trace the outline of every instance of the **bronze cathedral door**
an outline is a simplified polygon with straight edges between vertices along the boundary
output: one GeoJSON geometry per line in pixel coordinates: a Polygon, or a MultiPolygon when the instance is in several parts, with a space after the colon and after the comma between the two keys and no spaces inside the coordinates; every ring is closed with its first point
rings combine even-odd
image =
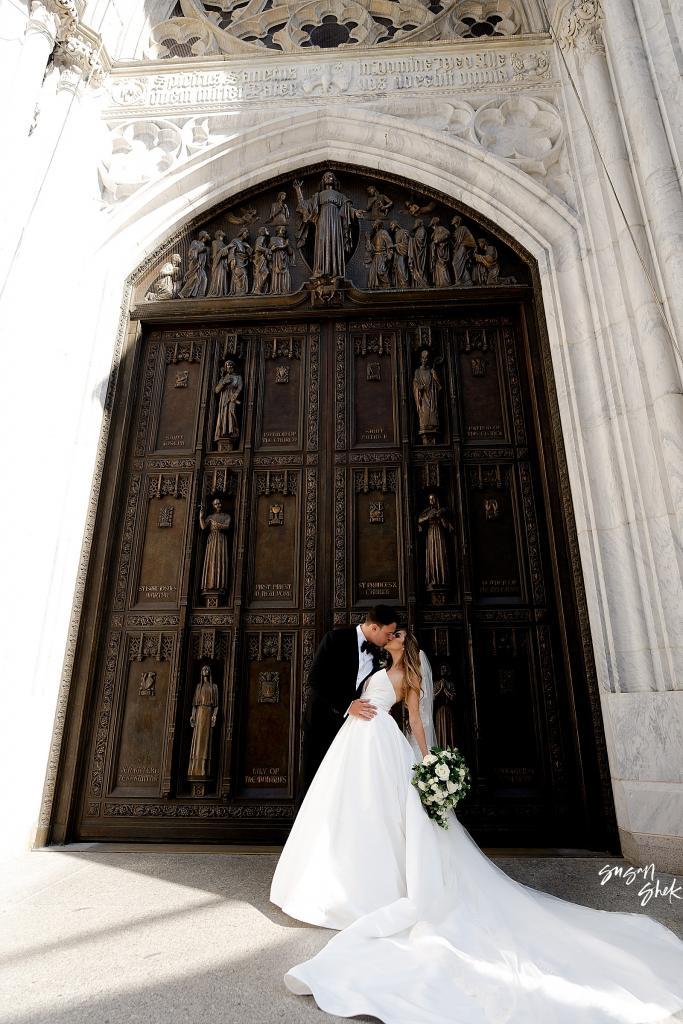
{"type": "MultiPolygon", "coordinates": [[[[287,832],[297,791],[306,673],[324,630],[360,620],[371,603],[390,602],[417,633],[434,669],[438,739],[463,748],[476,782],[459,816],[479,841],[493,845],[604,846],[610,831],[604,805],[604,774],[579,620],[575,559],[558,470],[535,328],[529,318],[531,289],[519,272],[483,295],[468,287],[457,305],[443,294],[381,301],[381,286],[350,295],[313,295],[307,308],[296,308],[288,296],[256,309],[257,298],[177,300],[146,305],[125,408],[119,408],[120,460],[110,468],[113,521],[99,591],[75,781],[69,836],[81,838],[280,842],[287,832]]],[[[368,234],[368,275],[379,266],[368,234]]]]}

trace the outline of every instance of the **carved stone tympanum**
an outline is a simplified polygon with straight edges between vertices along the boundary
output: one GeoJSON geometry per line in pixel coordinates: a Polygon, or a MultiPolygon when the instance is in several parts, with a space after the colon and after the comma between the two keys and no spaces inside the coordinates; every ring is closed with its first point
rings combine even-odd
{"type": "Polygon", "coordinates": [[[211,774],[211,750],[212,732],[216,725],[218,710],[218,687],[212,680],[211,667],[203,664],[201,671],[201,680],[196,686],[193,698],[190,724],[193,730],[188,769],[188,781],[200,781],[209,778],[211,774]]]}

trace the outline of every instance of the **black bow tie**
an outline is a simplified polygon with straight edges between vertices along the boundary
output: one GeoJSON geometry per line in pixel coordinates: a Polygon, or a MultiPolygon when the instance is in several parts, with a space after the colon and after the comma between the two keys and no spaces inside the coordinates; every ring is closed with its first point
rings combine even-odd
{"type": "Polygon", "coordinates": [[[382,649],[378,646],[366,639],[361,643],[361,652],[368,652],[374,656],[382,649]]]}

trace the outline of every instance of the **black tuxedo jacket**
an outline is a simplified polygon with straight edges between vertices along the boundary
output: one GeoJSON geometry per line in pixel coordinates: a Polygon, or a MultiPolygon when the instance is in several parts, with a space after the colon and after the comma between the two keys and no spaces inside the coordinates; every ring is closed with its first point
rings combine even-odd
{"type": "Polygon", "coordinates": [[[302,777],[301,799],[302,798],[338,730],[344,722],[345,712],[355,696],[359,662],[357,631],[355,626],[335,629],[325,634],[316,652],[308,677],[308,695],[303,722],[302,777]]]}

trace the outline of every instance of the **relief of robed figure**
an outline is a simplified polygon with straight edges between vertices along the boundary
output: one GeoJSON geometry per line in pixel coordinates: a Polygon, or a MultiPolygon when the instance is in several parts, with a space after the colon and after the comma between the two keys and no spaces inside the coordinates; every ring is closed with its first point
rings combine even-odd
{"type": "Polygon", "coordinates": [[[440,504],[437,493],[430,493],[428,497],[428,506],[418,515],[418,532],[422,531],[423,527],[427,527],[425,582],[427,590],[442,589],[448,585],[449,572],[446,536],[447,532],[453,532],[454,527],[447,517],[448,510],[440,504]]]}
{"type": "Polygon", "coordinates": [[[200,505],[199,516],[200,529],[209,531],[204,557],[201,582],[201,590],[203,594],[218,594],[227,592],[229,585],[230,551],[228,535],[232,520],[231,514],[224,512],[222,500],[216,497],[212,502],[213,513],[205,515],[204,503],[200,505]]]}
{"type": "Polygon", "coordinates": [[[424,444],[433,444],[435,436],[439,429],[439,422],[438,399],[442,386],[436,371],[429,365],[429,353],[426,349],[421,352],[421,359],[420,366],[416,368],[413,378],[413,395],[418,416],[420,434],[424,444]]]}
{"type": "Polygon", "coordinates": [[[346,269],[346,261],[352,253],[352,239],[351,228],[353,221],[362,214],[355,210],[350,199],[340,191],[338,181],[333,172],[327,171],[322,176],[320,189],[307,200],[302,193],[302,181],[294,181],[294,187],[297,197],[297,209],[302,219],[301,227],[298,233],[298,244],[300,249],[305,244],[310,226],[315,227],[315,239],[313,265],[313,277],[327,276],[344,278],[346,269]]]}
{"type": "Polygon", "coordinates": [[[219,698],[217,685],[212,681],[211,668],[205,664],[201,670],[201,678],[195,689],[190,720],[190,724],[193,730],[188,769],[188,779],[205,779],[211,776],[211,749],[212,731],[216,724],[217,719],[219,698]]]}

